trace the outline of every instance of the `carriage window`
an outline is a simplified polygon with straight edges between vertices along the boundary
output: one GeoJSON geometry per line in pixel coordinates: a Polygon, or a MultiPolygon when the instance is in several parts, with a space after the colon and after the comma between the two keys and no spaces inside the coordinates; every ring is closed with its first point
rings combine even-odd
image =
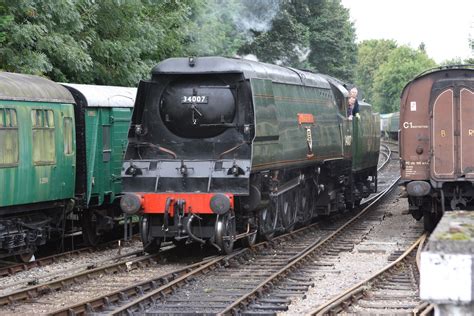
{"type": "Polygon", "coordinates": [[[16,110],[12,109],[2,108],[0,111],[0,167],[5,167],[14,166],[18,164],[19,153],[18,134],[18,128],[17,121],[16,110]]]}
{"type": "Polygon", "coordinates": [[[33,161],[35,165],[48,164],[55,164],[55,140],[54,117],[54,113],[52,110],[34,109],[31,114],[32,122],[33,146],[33,161]]]}
{"type": "Polygon", "coordinates": [[[68,155],[73,153],[73,127],[72,118],[70,117],[65,117],[63,121],[63,125],[64,145],[64,152],[67,156],[68,155]]]}
{"type": "Polygon", "coordinates": [[[54,127],[54,114],[52,110],[47,110],[43,113],[45,113],[45,126],[48,127],[54,127]]]}
{"type": "Polygon", "coordinates": [[[102,136],[103,140],[103,161],[106,162],[110,161],[111,155],[111,145],[110,141],[111,139],[110,130],[110,126],[103,126],[102,136]]]}

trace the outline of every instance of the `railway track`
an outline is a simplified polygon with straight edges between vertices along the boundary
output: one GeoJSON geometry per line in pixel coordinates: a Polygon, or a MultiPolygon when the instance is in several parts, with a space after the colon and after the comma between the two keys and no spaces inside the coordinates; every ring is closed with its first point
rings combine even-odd
{"type": "MultiPolygon", "coordinates": [[[[242,262],[248,260],[252,261],[255,252],[263,252],[268,251],[271,258],[276,252],[275,247],[295,238],[295,236],[301,235],[302,236],[310,231],[317,232],[317,224],[314,224],[310,227],[301,229],[290,234],[282,235],[276,238],[270,243],[266,242],[255,245],[252,249],[247,248],[239,250],[228,256],[221,256],[186,267],[165,275],[161,275],[138,283],[132,286],[86,301],[52,312],[51,315],[59,315],[78,314],[94,312],[106,312],[113,307],[125,306],[133,298],[146,299],[146,297],[152,297],[156,292],[161,294],[170,293],[179,286],[187,284],[197,275],[208,276],[212,272],[221,269],[226,269],[238,262],[242,262]],[[119,293],[128,293],[126,296],[119,293]]],[[[305,236],[309,243],[314,243],[311,236],[305,236]]],[[[286,260],[290,260],[293,254],[288,252],[286,260]]],[[[206,291],[210,293],[214,290],[210,286],[206,291]]]]}
{"type": "MultiPolygon", "coordinates": [[[[303,275],[302,265],[323,270],[328,267],[328,263],[321,260],[321,256],[334,257],[339,251],[350,251],[354,242],[351,238],[359,238],[367,233],[368,228],[364,226],[362,218],[368,216],[369,206],[348,222],[347,214],[331,227],[324,223],[326,229],[319,229],[319,223],[276,238],[270,243],[261,243],[253,247],[241,250],[229,256],[221,256],[193,268],[187,267],[165,277],[168,282],[163,282],[162,276],[135,284],[108,294],[51,312],[54,315],[93,313],[121,314],[138,313],[168,314],[207,313],[211,314],[244,312],[256,309],[260,311],[269,309],[280,310],[283,306],[287,306],[295,296],[302,296],[313,285],[311,280],[303,275]],[[125,295],[119,293],[130,293],[125,295]]],[[[374,199],[373,204],[378,202],[374,199]]]]}
{"type": "Polygon", "coordinates": [[[6,265],[0,267],[0,277],[11,276],[20,272],[26,271],[30,270],[34,268],[41,267],[58,262],[58,261],[63,259],[94,252],[94,247],[86,247],[82,248],[57,254],[39,258],[33,261],[24,263],[10,263],[6,265]]]}
{"type": "MultiPolygon", "coordinates": [[[[23,263],[14,263],[5,265],[0,267],[0,277],[12,276],[18,273],[30,270],[35,268],[42,267],[56,263],[66,260],[70,260],[87,254],[91,254],[100,251],[111,249],[119,248],[121,247],[120,240],[113,240],[100,245],[95,247],[85,247],[74,250],[69,251],[60,253],[38,258],[34,261],[23,263]]],[[[137,241],[138,235],[134,235],[132,239],[137,241]]]]}
{"type": "Polygon", "coordinates": [[[53,293],[67,289],[74,285],[81,285],[93,279],[101,277],[105,275],[111,276],[118,273],[147,268],[147,267],[156,266],[159,259],[170,255],[175,251],[175,247],[171,246],[164,248],[159,254],[149,255],[144,255],[143,250],[135,251],[122,255],[118,255],[103,261],[98,262],[88,265],[78,266],[72,269],[58,273],[52,273],[33,280],[20,281],[19,284],[23,286],[13,291],[7,291],[17,284],[9,284],[6,291],[1,291],[3,292],[0,296],[0,307],[35,301],[47,294],[53,293]]]}
{"type": "Polygon", "coordinates": [[[423,234],[396,260],[376,273],[372,276],[337,296],[331,300],[311,311],[309,315],[334,315],[345,312],[351,314],[370,314],[374,315],[385,314],[409,314],[418,315],[430,312],[432,308],[429,304],[420,300],[418,295],[419,273],[419,253],[420,253],[427,235],[423,234]]]}

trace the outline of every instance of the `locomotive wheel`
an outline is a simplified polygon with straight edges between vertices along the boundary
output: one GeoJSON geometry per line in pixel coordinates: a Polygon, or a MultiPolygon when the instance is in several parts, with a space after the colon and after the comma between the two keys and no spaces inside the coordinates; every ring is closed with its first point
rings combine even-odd
{"type": "Polygon", "coordinates": [[[253,246],[256,242],[257,238],[257,229],[258,227],[256,223],[257,223],[257,221],[255,217],[253,216],[248,219],[247,224],[250,228],[249,232],[252,233],[251,235],[247,236],[242,239],[242,243],[244,247],[249,247],[253,246]]]}
{"type": "Polygon", "coordinates": [[[259,220],[259,234],[264,240],[268,241],[272,239],[275,233],[278,221],[277,202],[278,198],[273,201],[271,201],[270,205],[262,209],[258,212],[259,220]]]}
{"type": "Polygon", "coordinates": [[[33,258],[34,256],[34,252],[30,251],[31,252],[28,252],[16,255],[15,257],[16,261],[22,263],[26,263],[30,262],[34,260],[33,258]]]}
{"type": "Polygon", "coordinates": [[[101,235],[97,231],[97,224],[98,218],[94,211],[88,209],[83,211],[81,220],[82,222],[82,233],[84,242],[88,245],[93,246],[97,246],[101,240],[101,235]]]}
{"type": "Polygon", "coordinates": [[[184,239],[179,240],[173,239],[172,242],[175,246],[180,247],[180,248],[185,246],[187,241],[188,240],[184,239]]]}
{"type": "Polygon", "coordinates": [[[152,237],[151,234],[151,216],[149,215],[143,215],[140,220],[140,234],[142,241],[143,247],[145,252],[150,253],[156,253],[159,251],[161,244],[161,238],[152,237]]]}
{"type": "Polygon", "coordinates": [[[236,226],[235,215],[230,211],[223,215],[219,215],[216,221],[216,244],[220,247],[222,252],[228,254],[232,253],[236,234],[236,226]]]}
{"type": "Polygon", "coordinates": [[[297,216],[299,222],[300,222],[305,226],[309,224],[310,223],[313,216],[313,212],[314,208],[313,204],[313,200],[312,198],[314,193],[311,184],[305,182],[301,191],[301,198],[299,199],[300,205],[297,216]]]}
{"type": "Polygon", "coordinates": [[[279,210],[283,227],[286,232],[291,232],[294,228],[296,221],[297,210],[300,203],[299,198],[300,194],[299,193],[298,188],[290,191],[283,194],[279,197],[280,201],[279,202],[279,210]]]}

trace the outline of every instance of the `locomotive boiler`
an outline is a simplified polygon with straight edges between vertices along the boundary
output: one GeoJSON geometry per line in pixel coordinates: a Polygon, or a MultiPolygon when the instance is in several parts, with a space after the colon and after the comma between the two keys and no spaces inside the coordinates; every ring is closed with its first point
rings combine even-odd
{"type": "Polygon", "coordinates": [[[474,65],[469,66],[442,67],[422,73],[406,85],[401,95],[400,118],[400,140],[401,177],[408,195],[409,209],[413,216],[419,221],[423,216],[425,229],[432,231],[444,211],[462,209],[471,211],[474,207],[474,155],[474,65]]]}
{"type": "Polygon", "coordinates": [[[123,188],[126,193],[121,200],[122,210],[129,214],[141,214],[140,228],[144,247],[147,252],[157,251],[164,239],[180,244],[188,241],[209,242],[228,254],[238,238],[248,245],[255,243],[258,234],[265,239],[270,239],[278,230],[291,231],[297,223],[306,224],[315,216],[351,208],[376,189],[376,170],[379,146],[379,119],[368,104],[361,102],[360,118],[350,121],[345,116],[348,92],[341,82],[333,78],[312,73],[248,60],[218,57],[167,59],[153,68],[151,80],[140,82],[129,134],[129,141],[122,170],[123,188]]]}

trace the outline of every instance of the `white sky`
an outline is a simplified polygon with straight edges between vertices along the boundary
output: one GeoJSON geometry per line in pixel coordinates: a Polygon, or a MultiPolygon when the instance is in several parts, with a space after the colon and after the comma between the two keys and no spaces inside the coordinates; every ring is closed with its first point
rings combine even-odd
{"type": "Polygon", "coordinates": [[[469,37],[474,38],[474,0],[342,0],[342,5],[350,10],[351,20],[356,26],[357,42],[370,39],[393,39],[400,45],[408,45],[413,48],[417,48],[421,42],[425,43],[427,54],[437,62],[458,57],[463,59],[472,57],[473,53],[469,46],[469,37]]]}

